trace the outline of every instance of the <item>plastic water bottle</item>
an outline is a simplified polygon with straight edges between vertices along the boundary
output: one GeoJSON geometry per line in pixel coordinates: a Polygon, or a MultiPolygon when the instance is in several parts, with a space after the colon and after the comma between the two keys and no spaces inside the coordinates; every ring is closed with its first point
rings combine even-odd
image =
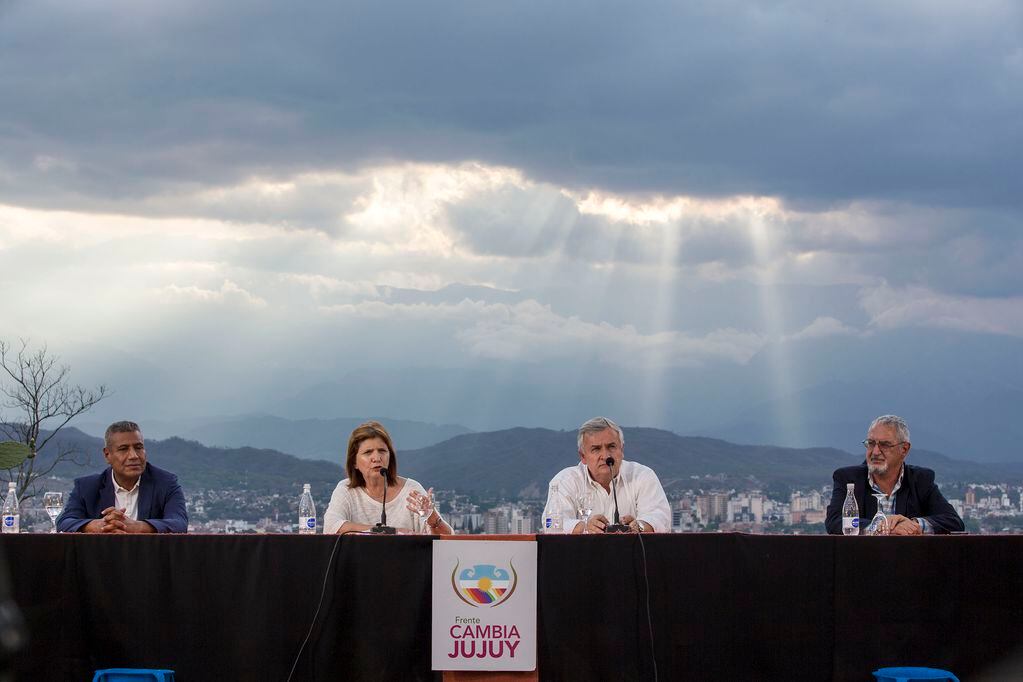
{"type": "Polygon", "coordinates": [[[556,534],[562,532],[563,522],[562,515],[557,507],[558,485],[553,483],[550,487],[549,503],[551,504],[551,511],[544,521],[544,532],[547,534],[556,534]]]}
{"type": "Polygon", "coordinates": [[[842,528],[844,535],[859,535],[859,514],[858,505],[855,496],[855,488],[854,483],[847,483],[847,493],[842,510],[843,517],[842,528]]]}
{"type": "Polygon", "coordinates": [[[311,484],[304,484],[302,495],[299,502],[299,534],[315,534],[317,526],[315,507],[311,494],[311,484]]]}
{"type": "Polygon", "coordinates": [[[2,533],[20,533],[20,512],[16,490],[16,483],[12,480],[8,485],[8,492],[4,502],[2,512],[3,516],[2,533]]]}

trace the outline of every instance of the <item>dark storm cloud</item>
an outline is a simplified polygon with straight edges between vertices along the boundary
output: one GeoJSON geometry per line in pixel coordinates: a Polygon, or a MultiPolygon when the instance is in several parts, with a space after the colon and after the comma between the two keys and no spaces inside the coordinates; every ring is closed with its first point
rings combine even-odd
{"type": "Polygon", "coordinates": [[[709,4],[580,2],[540,3],[347,3],[330,7],[268,3],[80,3],[12,2],[0,11],[0,87],[6,96],[0,119],[0,199],[25,205],[76,205],[87,197],[139,197],[186,185],[231,183],[250,176],[281,176],[313,169],[348,168],[386,159],[452,161],[470,158],[524,169],[530,176],[570,187],[598,186],[619,191],[706,194],[769,194],[810,205],[860,198],[885,198],[937,205],[1019,205],[1020,149],[1023,138],[1023,46],[1018,3],[858,3],[854,5],[722,2],[709,4]]]}

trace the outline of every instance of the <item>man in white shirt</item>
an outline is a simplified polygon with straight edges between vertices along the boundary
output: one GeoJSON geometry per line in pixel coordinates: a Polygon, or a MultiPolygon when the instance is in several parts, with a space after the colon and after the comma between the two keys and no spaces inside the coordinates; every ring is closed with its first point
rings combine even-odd
{"type": "Polygon", "coordinates": [[[639,463],[623,460],[624,433],[616,423],[606,417],[596,417],[584,423],[579,429],[577,439],[579,463],[560,472],[551,480],[551,486],[544,512],[544,518],[551,516],[552,512],[559,512],[563,521],[563,533],[603,533],[613,522],[616,493],[621,522],[633,532],[670,532],[671,522],[670,507],[660,482],[653,470],[639,463]],[[593,512],[585,526],[579,516],[578,500],[587,493],[591,495],[593,512]]]}

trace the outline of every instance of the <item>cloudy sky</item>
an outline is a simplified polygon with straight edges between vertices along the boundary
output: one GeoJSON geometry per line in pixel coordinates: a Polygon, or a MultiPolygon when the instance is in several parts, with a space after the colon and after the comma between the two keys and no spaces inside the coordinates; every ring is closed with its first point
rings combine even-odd
{"type": "Polygon", "coordinates": [[[78,381],[110,384],[116,393],[98,414],[181,417],[261,411],[322,416],[378,415],[460,423],[477,429],[518,424],[570,427],[595,412],[611,412],[625,422],[712,433],[766,404],[783,427],[777,439],[803,443],[814,419],[794,396],[827,385],[858,394],[850,421],[868,421],[872,412],[925,410],[911,396],[977,382],[971,400],[1023,390],[1021,370],[993,361],[971,370],[979,352],[1012,359],[1023,346],[1023,10],[1017,1],[861,3],[379,2],[296,5],[253,2],[63,2],[4,0],[0,10],[0,338],[42,341],[71,363],[78,381]]]}

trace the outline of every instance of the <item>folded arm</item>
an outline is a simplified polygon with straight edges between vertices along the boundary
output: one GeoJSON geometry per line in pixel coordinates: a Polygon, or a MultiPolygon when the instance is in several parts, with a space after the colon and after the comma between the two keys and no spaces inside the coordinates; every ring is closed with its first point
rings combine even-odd
{"type": "Polygon", "coordinates": [[[670,532],[672,520],[671,508],[656,473],[648,469],[637,480],[636,516],[633,520],[630,516],[623,517],[623,522],[629,525],[635,530],[641,532],[670,532]]]}
{"type": "Polygon", "coordinates": [[[80,483],[76,481],[74,487],[62,512],[58,517],[56,524],[58,532],[79,532],[94,519],[89,514],[80,490],[80,483]]]}
{"type": "MultiPolygon", "coordinates": [[[[142,520],[135,523],[146,523],[159,533],[187,533],[188,519],[185,501],[182,489],[175,476],[163,500],[163,517],[142,520]]],[[[153,532],[146,531],[140,526],[136,526],[134,530],[127,532],[153,532]]]]}
{"type": "Polygon", "coordinates": [[[953,507],[944,497],[936,485],[930,485],[925,498],[921,500],[923,508],[926,512],[926,516],[920,517],[924,533],[947,534],[953,532],[960,532],[965,530],[965,524],[953,507]]]}

